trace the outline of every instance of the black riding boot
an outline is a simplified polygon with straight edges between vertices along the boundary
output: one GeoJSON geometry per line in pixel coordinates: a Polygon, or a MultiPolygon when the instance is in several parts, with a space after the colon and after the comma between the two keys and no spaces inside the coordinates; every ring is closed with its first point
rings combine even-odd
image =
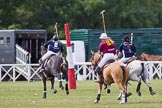
{"type": "Polygon", "coordinates": [[[99,83],[104,83],[104,80],[102,79],[104,79],[102,74],[101,69],[102,68],[98,67],[95,69],[95,73],[99,74],[98,75],[98,80],[94,82],[99,83]]]}
{"type": "Polygon", "coordinates": [[[96,69],[95,68],[95,73],[99,75],[101,74],[101,69],[98,65],[96,69]]]}

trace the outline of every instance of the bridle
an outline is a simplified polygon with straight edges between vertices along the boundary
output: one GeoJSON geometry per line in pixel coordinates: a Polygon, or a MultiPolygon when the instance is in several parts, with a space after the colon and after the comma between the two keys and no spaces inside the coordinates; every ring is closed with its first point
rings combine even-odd
{"type": "Polygon", "coordinates": [[[102,57],[99,53],[94,53],[93,54],[91,58],[91,61],[94,69],[95,68],[97,67],[99,62],[101,61],[102,57]],[[97,54],[99,55],[99,57],[95,62],[94,57],[94,56],[97,54]],[[94,62],[93,63],[93,61],[94,61],[94,62]]]}

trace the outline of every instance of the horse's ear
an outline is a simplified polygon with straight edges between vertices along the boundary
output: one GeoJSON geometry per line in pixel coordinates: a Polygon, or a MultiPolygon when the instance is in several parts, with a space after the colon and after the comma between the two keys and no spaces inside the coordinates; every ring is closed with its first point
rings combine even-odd
{"type": "Polygon", "coordinates": [[[93,56],[94,53],[91,49],[91,53],[93,56]]]}

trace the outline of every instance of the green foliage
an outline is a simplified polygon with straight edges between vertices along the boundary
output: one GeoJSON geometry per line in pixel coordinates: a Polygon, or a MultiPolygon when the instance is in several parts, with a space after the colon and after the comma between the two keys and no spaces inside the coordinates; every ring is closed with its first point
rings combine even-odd
{"type": "Polygon", "coordinates": [[[57,21],[58,25],[58,28],[61,39],[65,39],[64,28],[64,24],[69,22],[70,29],[103,29],[102,18],[100,12],[103,10],[107,10],[104,14],[106,27],[107,29],[114,28],[149,28],[147,27],[153,28],[162,27],[162,0],[0,0],[0,28],[3,29],[45,29],[48,31],[48,35],[51,36],[56,31],[52,28],[57,21]]]}
{"type": "Polygon", "coordinates": [[[63,44],[63,48],[62,57],[66,57],[67,55],[67,51],[66,46],[67,45],[63,44]]]}

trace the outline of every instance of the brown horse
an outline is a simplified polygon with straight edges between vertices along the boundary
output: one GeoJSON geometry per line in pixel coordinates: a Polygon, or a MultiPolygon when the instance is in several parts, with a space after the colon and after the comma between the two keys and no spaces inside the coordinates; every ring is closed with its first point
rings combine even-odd
{"type": "MultiPolygon", "coordinates": [[[[126,85],[129,72],[128,68],[124,67],[123,64],[124,63],[118,62],[114,62],[110,64],[102,69],[102,70],[104,81],[109,87],[112,83],[115,83],[119,89],[122,94],[122,101],[119,103],[123,104],[127,102],[126,90],[125,85],[126,85]]],[[[98,64],[100,61],[100,57],[102,56],[98,53],[94,53],[93,51],[91,51],[92,55],[91,60],[91,62],[94,67],[95,68],[98,64]]],[[[103,83],[97,83],[99,84],[98,87],[99,87],[98,89],[98,93],[95,101],[93,102],[98,103],[99,101],[101,96],[101,92],[103,83]]]]}
{"type": "Polygon", "coordinates": [[[162,61],[162,56],[158,55],[153,55],[145,53],[142,53],[140,57],[136,59],[140,59],[142,61],[162,61]]]}
{"type": "MultiPolygon", "coordinates": [[[[158,55],[154,55],[145,53],[144,52],[140,55],[142,56],[137,57],[138,60],[145,61],[162,61],[162,56],[158,55]]],[[[158,67],[159,63],[153,63],[154,67],[158,67]]],[[[155,75],[154,78],[157,78],[155,77],[159,78],[159,76],[155,75]]],[[[151,66],[149,70],[152,70],[153,72],[152,68],[151,66]]]]}

